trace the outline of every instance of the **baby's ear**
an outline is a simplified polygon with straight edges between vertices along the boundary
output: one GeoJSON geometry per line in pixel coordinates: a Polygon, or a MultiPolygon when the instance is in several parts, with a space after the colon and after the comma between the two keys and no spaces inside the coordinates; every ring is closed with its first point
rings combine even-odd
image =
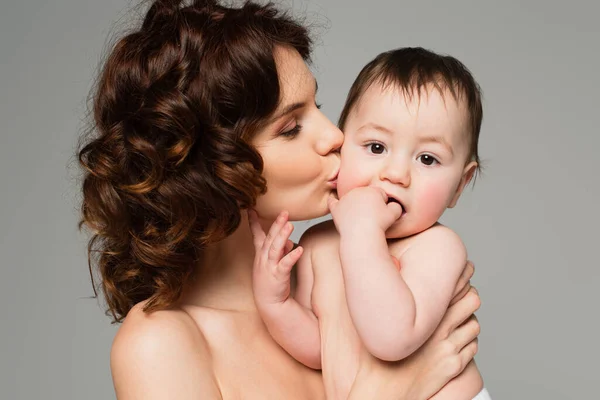
{"type": "Polygon", "coordinates": [[[447,208],[451,208],[455,207],[464,189],[469,183],[473,177],[478,165],[476,161],[472,161],[463,169],[463,173],[460,182],[452,199],[447,208]]]}

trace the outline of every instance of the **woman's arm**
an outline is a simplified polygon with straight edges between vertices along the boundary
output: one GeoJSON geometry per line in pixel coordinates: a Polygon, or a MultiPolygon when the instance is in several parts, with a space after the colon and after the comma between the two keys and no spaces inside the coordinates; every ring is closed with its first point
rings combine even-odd
{"type": "Polygon", "coordinates": [[[222,398],[213,370],[210,352],[204,337],[190,317],[184,311],[158,311],[148,315],[144,313],[139,305],[131,310],[115,337],[111,352],[111,369],[117,400],[136,400],[197,399],[218,400],[222,398]]]}

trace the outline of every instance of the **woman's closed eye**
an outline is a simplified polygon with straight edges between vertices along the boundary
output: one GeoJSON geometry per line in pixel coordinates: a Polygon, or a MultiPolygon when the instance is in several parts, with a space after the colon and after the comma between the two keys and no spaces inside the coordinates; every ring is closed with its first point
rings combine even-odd
{"type": "Polygon", "coordinates": [[[302,128],[302,126],[296,122],[295,125],[290,128],[286,129],[282,132],[281,131],[280,136],[285,137],[283,138],[291,139],[295,138],[300,132],[302,128]]]}
{"type": "MultiPolygon", "coordinates": [[[[284,131],[281,132],[280,135],[281,136],[288,139],[292,139],[296,137],[301,131],[302,129],[302,125],[301,125],[297,122],[295,122],[294,126],[287,128],[289,127],[284,128],[284,131]]],[[[315,106],[317,109],[321,109],[322,105],[315,102],[315,106]]]]}

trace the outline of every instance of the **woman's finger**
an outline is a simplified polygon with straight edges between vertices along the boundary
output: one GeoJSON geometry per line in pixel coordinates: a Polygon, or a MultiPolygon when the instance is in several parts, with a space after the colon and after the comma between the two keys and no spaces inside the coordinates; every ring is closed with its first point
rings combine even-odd
{"type": "Polygon", "coordinates": [[[471,288],[471,284],[468,280],[462,287],[462,288],[459,293],[455,293],[451,301],[450,302],[449,306],[451,306],[455,304],[460,300],[468,293],[471,288]]]}
{"type": "Polygon", "coordinates": [[[453,331],[452,331],[448,337],[448,339],[455,347],[459,351],[464,347],[470,343],[477,338],[480,333],[480,326],[478,321],[474,314],[466,322],[458,327],[453,331]]]}
{"type": "Polygon", "coordinates": [[[447,338],[451,332],[455,330],[460,325],[465,322],[468,318],[478,310],[481,304],[480,299],[475,288],[471,287],[466,295],[455,304],[449,307],[434,334],[435,335],[441,335],[442,339],[447,338]]]}
{"type": "Polygon", "coordinates": [[[459,278],[456,285],[454,294],[453,295],[455,296],[464,289],[464,287],[471,279],[474,273],[474,267],[472,262],[468,261],[467,262],[464,267],[460,277],[459,278]]]}
{"type": "Polygon", "coordinates": [[[453,305],[467,293],[470,287],[470,280],[474,273],[474,264],[470,261],[468,259],[457,282],[450,305],[453,305]]]}
{"type": "Polygon", "coordinates": [[[459,373],[467,366],[469,362],[471,362],[478,351],[478,339],[476,338],[468,344],[460,351],[459,356],[461,363],[462,368],[459,373]]]}

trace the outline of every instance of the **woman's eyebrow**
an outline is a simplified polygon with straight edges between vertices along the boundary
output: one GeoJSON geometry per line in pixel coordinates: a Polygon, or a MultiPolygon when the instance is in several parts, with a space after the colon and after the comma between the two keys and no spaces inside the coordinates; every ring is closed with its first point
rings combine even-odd
{"type": "Polygon", "coordinates": [[[273,121],[278,119],[286,115],[291,113],[296,110],[302,108],[306,106],[306,102],[297,102],[285,106],[280,112],[276,114],[274,118],[272,119],[273,121]]]}
{"type": "MultiPolygon", "coordinates": [[[[274,121],[280,118],[297,110],[306,106],[306,102],[297,102],[284,106],[282,110],[273,117],[272,120],[274,121]]],[[[315,86],[315,95],[318,90],[318,84],[316,80],[317,79],[314,80],[315,86]]]]}

